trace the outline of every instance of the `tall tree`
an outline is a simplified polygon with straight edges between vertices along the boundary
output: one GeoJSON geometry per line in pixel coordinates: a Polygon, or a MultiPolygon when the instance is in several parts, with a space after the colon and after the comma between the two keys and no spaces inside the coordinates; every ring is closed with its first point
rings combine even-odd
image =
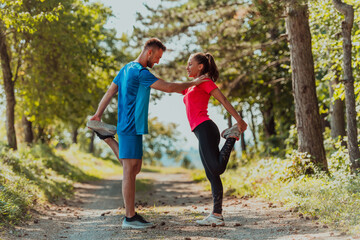
{"type": "Polygon", "coordinates": [[[317,99],[315,82],[314,65],[311,47],[311,37],[308,18],[308,8],[306,2],[297,0],[289,0],[287,8],[286,28],[287,27],[290,50],[292,77],[292,81],[295,104],[295,112],[298,135],[298,143],[299,151],[309,153],[312,157],[312,161],[323,170],[327,170],[327,163],[323,141],[319,109],[317,99]]]}
{"type": "Polygon", "coordinates": [[[342,24],[343,48],[343,67],[344,73],[345,95],[346,113],[347,121],[347,125],[348,147],[351,164],[351,168],[353,172],[358,172],[360,168],[360,153],[357,138],[356,110],[355,102],[354,85],[354,79],[352,71],[352,49],[351,34],[353,26],[354,18],[354,10],[352,6],[345,3],[339,0],[332,0],[335,7],[339,12],[343,14],[345,18],[342,24]]]}
{"type": "Polygon", "coordinates": [[[17,149],[17,145],[15,127],[15,106],[16,102],[15,100],[14,83],[12,70],[10,64],[11,60],[8,51],[8,46],[6,38],[6,34],[4,26],[1,20],[0,22],[0,53],[1,63],[3,78],[5,92],[6,98],[6,128],[8,143],[9,146],[15,150],[17,149]]]}
{"type": "Polygon", "coordinates": [[[63,9],[59,13],[59,19],[55,22],[43,22],[37,26],[37,30],[33,35],[28,47],[22,70],[27,74],[22,76],[17,87],[19,94],[19,106],[26,114],[35,128],[39,126],[47,136],[51,136],[48,130],[55,125],[60,125],[67,128],[73,135],[73,142],[77,141],[76,130],[85,122],[87,115],[93,112],[99,98],[103,95],[108,83],[108,79],[112,79],[126,54],[117,49],[124,44],[115,37],[116,33],[113,29],[105,29],[104,26],[111,15],[111,9],[106,7],[99,3],[86,4],[82,1],[72,0],[62,1],[63,9]]]}
{"type": "Polygon", "coordinates": [[[22,61],[21,57],[23,46],[27,42],[25,37],[23,38],[16,36],[21,34],[30,35],[36,31],[37,24],[43,21],[54,21],[57,17],[57,13],[61,8],[61,3],[54,1],[48,1],[47,3],[43,3],[43,1],[37,1],[25,0],[21,1],[3,0],[0,3],[0,55],[3,75],[3,79],[6,98],[6,128],[9,147],[17,150],[16,134],[14,125],[15,121],[15,106],[16,102],[15,97],[15,84],[18,77],[19,70],[22,61]],[[37,7],[36,11],[29,11],[28,6],[30,4],[37,7]],[[14,54],[9,54],[14,49],[14,54]],[[18,58],[14,58],[15,55],[18,58]]]}
{"type": "Polygon", "coordinates": [[[331,135],[332,139],[336,139],[340,136],[342,139],[346,134],[345,128],[346,126],[345,118],[344,91],[344,86],[342,81],[340,81],[340,75],[342,71],[342,64],[341,60],[342,56],[342,48],[339,44],[339,40],[340,34],[337,25],[340,25],[340,17],[334,10],[333,3],[326,1],[316,1],[309,2],[309,15],[310,28],[312,36],[312,48],[314,57],[318,99],[320,106],[320,111],[323,115],[327,115],[326,119],[330,121],[331,135]]]}

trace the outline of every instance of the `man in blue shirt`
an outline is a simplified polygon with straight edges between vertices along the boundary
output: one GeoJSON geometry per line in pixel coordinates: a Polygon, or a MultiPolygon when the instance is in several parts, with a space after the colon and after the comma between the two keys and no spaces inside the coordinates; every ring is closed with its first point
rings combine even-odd
{"type": "Polygon", "coordinates": [[[179,83],[171,83],[155,77],[146,67],[152,68],[154,64],[158,64],[166,48],[158,38],[151,38],[145,44],[142,51],[136,60],[125,65],[120,71],[111,84],[108,90],[100,102],[97,110],[95,114],[90,120],[101,121],[101,117],[108,104],[113,96],[118,92],[118,112],[117,131],[119,143],[114,140],[112,135],[101,137],[109,145],[123,165],[123,171],[122,192],[124,200],[126,214],[121,228],[146,228],[154,226],[148,222],[141,216],[135,212],[135,183],[136,175],[140,172],[142,163],[142,135],[148,133],[148,108],[151,88],[166,92],[180,92],[192,86],[198,85],[204,81],[202,77],[189,82],[179,83]]]}

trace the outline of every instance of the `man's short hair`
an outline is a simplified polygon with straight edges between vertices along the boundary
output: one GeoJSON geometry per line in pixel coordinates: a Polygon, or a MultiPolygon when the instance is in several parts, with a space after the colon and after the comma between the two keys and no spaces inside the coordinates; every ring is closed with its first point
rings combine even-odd
{"type": "Polygon", "coordinates": [[[164,51],[166,51],[166,47],[165,46],[159,39],[155,38],[150,38],[152,39],[147,40],[144,46],[144,49],[154,48],[161,49],[164,51]]]}

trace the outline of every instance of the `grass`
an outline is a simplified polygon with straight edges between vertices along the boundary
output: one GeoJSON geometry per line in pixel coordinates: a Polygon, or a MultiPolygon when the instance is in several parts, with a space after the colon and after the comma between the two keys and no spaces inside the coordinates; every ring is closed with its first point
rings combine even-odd
{"type": "Polygon", "coordinates": [[[67,150],[54,150],[45,145],[37,145],[31,148],[24,148],[15,152],[0,144],[0,226],[10,226],[30,218],[29,212],[36,204],[40,204],[46,202],[54,202],[60,199],[72,197],[73,191],[73,183],[78,182],[91,181],[122,173],[122,169],[119,163],[109,160],[94,157],[90,154],[80,152],[75,145],[67,150]]]}
{"type": "Polygon", "coordinates": [[[79,151],[77,146],[73,145],[67,150],[58,150],[54,152],[61,157],[69,164],[73,166],[80,168],[83,174],[76,176],[74,180],[79,181],[89,180],[94,179],[101,179],[112,176],[122,174],[122,168],[119,162],[115,161],[112,159],[106,159],[94,157],[93,155],[79,151]],[[83,179],[81,178],[86,177],[83,179]]]}
{"type": "Polygon", "coordinates": [[[143,166],[141,170],[143,172],[153,172],[167,174],[175,174],[187,172],[189,172],[191,171],[180,167],[168,167],[150,166],[143,166]]]}
{"type": "MultiPolygon", "coordinates": [[[[360,176],[351,175],[348,168],[349,164],[345,154],[341,154],[343,159],[339,161],[339,153],[336,152],[328,158],[330,174],[326,174],[318,172],[312,175],[305,175],[307,168],[312,167],[308,160],[306,155],[302,155],[295,153],[290,156],[286,159],[273,158],[254,161],[235,170],[227,170],[222,176],[225,193],[230,195],[245,196],[253,196],[265,198],[274,201],[281,202],[285,207],[295,209],[300,212],[309,216],[315,217],[320,221],[343,231],[353,234],[360,234],[360,176]]],[[[203,171],[193,171],[193,177],[195,181],[204,181],[206,190],[211,188],[203,171]]]]}
{"type": "Polygon", "coordinates": [[[143,192],[141,191],[151,192],[153,190],[154,184],[154,180],[150,179],[136,179],[136,184],[135,182],[136,188],[136,192],[143,192]]]}

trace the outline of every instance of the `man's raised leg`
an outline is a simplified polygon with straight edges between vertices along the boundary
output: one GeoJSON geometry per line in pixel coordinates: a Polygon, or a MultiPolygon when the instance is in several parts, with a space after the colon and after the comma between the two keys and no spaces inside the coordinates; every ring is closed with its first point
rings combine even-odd
{"type": "Polygon", "coordinates": [[[122,159],[119,159],[119,145],[117,141],[115,139],[111,138],[107,138],[103,140],[109,145],[109,146],[112,150],[121,164],[123,165],[123,163],[122,159]]]}

